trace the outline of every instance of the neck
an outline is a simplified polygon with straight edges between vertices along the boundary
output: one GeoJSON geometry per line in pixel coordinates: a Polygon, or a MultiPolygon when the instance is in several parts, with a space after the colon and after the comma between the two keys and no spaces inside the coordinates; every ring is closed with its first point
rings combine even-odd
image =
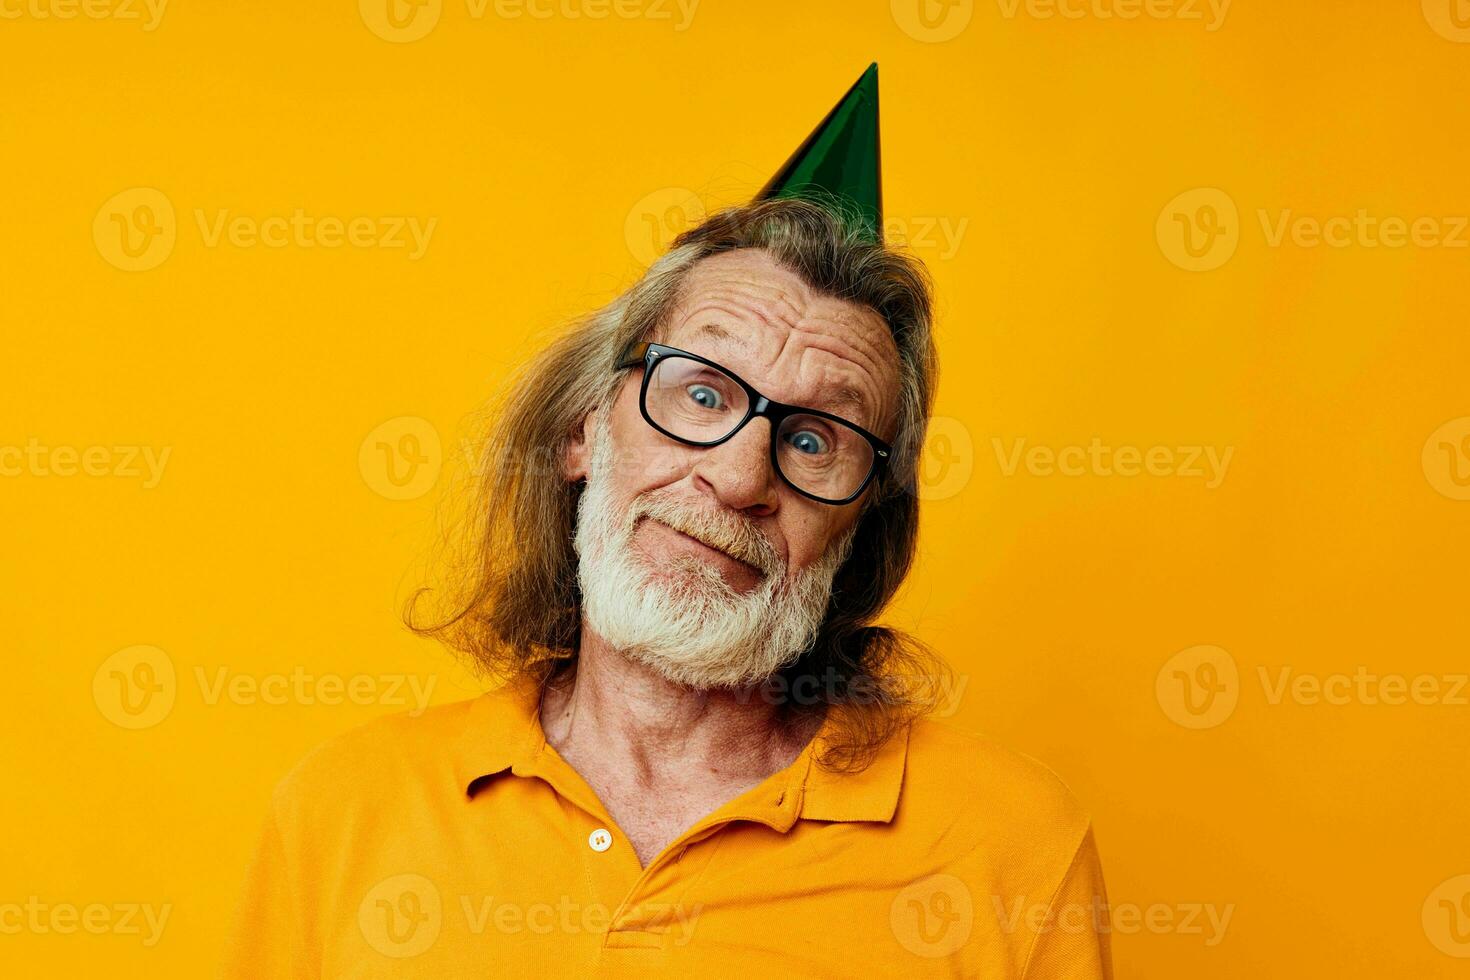
{"type": "Polygon", "coordinates": [[[649,786],[670,781],[702,780],[755,783],[792,763],[816,731],[816,722],[786,725],[777,708],[755,688],[739,691],[690,689],[669,681],[651,668],[631,661],[584,627],[574,676],[569,684],[548,690],[541,706],[541,720],[548,742],[575,766],[577,758],[599,760],[601,765],[612,765],[649,786]]]}

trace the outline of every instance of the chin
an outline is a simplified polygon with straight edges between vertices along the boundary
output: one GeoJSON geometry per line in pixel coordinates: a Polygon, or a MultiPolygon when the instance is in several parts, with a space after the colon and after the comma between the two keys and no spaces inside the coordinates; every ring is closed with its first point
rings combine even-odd
{"type": "Polygon", "coordinates": [[[741,592],[733,587],[715,567],[686,555],[674,555],[655,561],[643,556],[638,562],[643,578],[642,583],[645,587],[660,588],[673,597],[700,601],[701,609],[717,603],[728,604],[749,596],[751,592],[741,592]]]}
{"type": "Polygon", "coordinates": [[[715,656],[703,655],[695,657],[649,650],[645,648],[635,648],[626,652],[631,659],[654,670],[669,681],[689,689],[698,691],[733,690],[747,687],[771,676],[775,671],[751,663],[739,664],[734,656],[715,656]]]}

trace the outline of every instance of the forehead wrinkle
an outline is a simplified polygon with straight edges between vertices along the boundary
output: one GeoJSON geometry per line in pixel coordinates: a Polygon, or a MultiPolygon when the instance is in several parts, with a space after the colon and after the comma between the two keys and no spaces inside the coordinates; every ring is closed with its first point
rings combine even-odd
{"type": "Polygon", "coordinates": [[[884,360],[879,351],[882,346],[872,336],[876,331],[865,329],[866,325],[858,317],[811,317],[807,322],[831,324],[830,328],[825,330],[801,327],[813,340],[811,346],[859,364],[875,377],[881,377],[884,360]],[[851,347],[851,356],[839,346],[851,347]],[[844,343],[839,345],[838,338],[844,343]]]}
{"type": "Polygon", "coordinates": [[[708,301],[693,307],[678,325],[675,331],[688,337],[685,343],[698,339],[707,339],[718,345],[734,345],[747,353],[751,353],[756,344],[746,332],[729,328],[717,318],[707,316],[714,312],[727,314],[730,318],[739,321],[742,310],[720,301],[708,301]]]}
{"type": "Polygon", "coordinates": [[[708,257],[696,266],[686,281],[685,288],[688,296],[703,292],[714,298],[735,299],[753,308],[755,313],[768,321],[792,322],[800,318],[801,307],[809,305],[815,295],[814,290],[795,273],[778,266],[780,282],[770,282],[770,273],[729,266],[731,258],[739,256],[739,251],[708,257]]]}
{"type": "MultiPolygon", "coordinates": [[[[797,330],[802,332],[807,345],[798,358],[802,363],[813,350],[821,350],[859,370],[842,371],[838,389],[811,400],[791,399],[791,403],[824,408],[838,404],[866,409],[870,416],[854,420],[875,431],[886,415],[888,399],[884,386],[890,362],[896,363],[897,351],[884,323],[882,332],[891,341],[886,346],[874,321],[882,318],[868,307],[828,309],[846,303],[842,298],[817,293],[797,276],[790,283],[771,284],[743,269],[696,267],[679,324],[685,332],[703,312],[720,311],[748,328],[740,331],[715,323],[727,336],[721,339],[703,323],[693,328],[694,334],[721,344],[728,339],[746,356],[767,366],[781,362],[797,330]],[[782,326],[786,330],[749,331],[752,318],[769,327],[782,326]]],[[[831,368],[817,368],[818,377],[833,374],[831,368]]]]}
{"type": "Polygon", "coordinates": [[[863,329],[862,321],[856,318],[840,317],[829,321],[842,328],[840,335],[831,331],[807,330],[810,340],[803,354],[804,359],[814,351],[823,351],[862,370],[854,372],[858,384],[844,384],[844,387],[854,387],[861,393],[864,379],[870,380],[877,400],[866,403],[866,407],[875,414],[871,421],[876,422],[887,401],[884,382],[888,379],[889,371],[885,368],[896,365],[896,358],[886,360],[880,351],[883,346],[873,335],[874,331],[863,329]]]}
{"type": "Polygon", "coordinates": [[[811,402],[810,407],[819,408],[860,424],[869,429],[867,413],[869,402],[858,389],[844,382],[834,391],[811,402]]]}
{"type": "MultiPolygon", "coordinates": [[[[753,296],[739,289],[716,289],[710,291],[709,300],[723,304],[732,313],[752,314],[766,326],[779,325],[792,327],[801,320],[802,312],[783,290],[776,288],[767,288],[768,296],[753,296]]],[[[759,292],[762,288],[756,284],[750,284],[753,291],[759,292]]]]}
{"type": "MultiPolygon", "coordinates": [[[[812,311],[812,307],[836,304],[856,305],[814,288],[792,270],[775,263],[778,281],[770,282],[770,273],[764,270],[754,271],[731,263],[755,257],[743,255],[744,249],[708,257],[695,267],[686,283],[686,308],[694,311],[711,303],[722,303],[721,308],[735,315],[751,313],[768,325],[780,324],[792,329],[810,330],[803,324],[807,319],[818,322],[829,320],[845,329],[841,332],[854,334],[853,346],[859,348],[866,346],[855,336],[862,331],[852,329],[859,319],[850,309],[826,316],[812,311]]],[[[871,351],[864,351],[870,358],[869,368],[879,360],[871,351]]],[[[876,312],[862,306],[861,311],[876,316],[876,312]]]]}
{"type": "MultiPolygon", "coordinates": [[[[884,402],[877,379],[871,384],[865,384],[862,362],[835,344],[809,343],[797,355],[796,388],[813,394],[797,394],[776,400],[803,407],[820,409],[855,422],[870,430],[874,428],[884,402]],[[823,352],[838,360],[839,364],[813,364],[809,357],[815,352],[823,352]],[[816,377],[811,385],[801,383],[804,377],[816,377]],[[869,387],[878,394],[870,398],[869,387]]],[[[830,335],[800,327],[782,333],[780,349],[766,364],[779,364],[791,342],[800,332],[810,340],[819,339],[830,340],[830,335]]],[[[713,336],[712,330],[726,332],[717,324],[703,324],[699,330],[701,334],[713,336]]],[[[748,356],[751,348],[738,334],[731,334],[748,356]]]]}
{"type": "MultiPolygon", "coordinates": [[[[839,408],[854,409],[861,411],[872,409],[872,400],[865,396],[860,384],[856,384],[846,379],[847,372],[843,372],[843,376],[838,378],[838,387],[832,391],[805,397],[798,396],[792,403],[805,407],[822,409],[841,415],[839,408]]],[[[696,337],[710,337],[718,348],[727,339],[733,341],[747,352],[750,346],[743,337],[727,330],[717,323],[711,321],[702,323],[694,329],[696,337]]],[[[787,331],[783,338],[781,353],[783,353],[795,331],[787,331]]],[[[806,354],[815,349],[810,347],[802,353],[802,361],[806,361],[806,354]]],[[[866,419],[843,416],[863,423],[866,419]]],[[[819,375],[829,375],[830,371],[818,370],[819,375]]],[[[781,361],[779,352],[773,363],[781,361]]],[[[731,365],[732,371],[737,366],[731,365]]]]}
{"type": "Polygon", "coordinates": [[[802,351],[802,362],[807,363],[812,352],[821,351],[839,358],[842,363],[815,367],[814,372],[818,378],[817,385],[832,388],[808,403],[811,407],[820,407],[855,422],[872,431],[876,430],[876,424],[884,402],[880,393],[875,398],[865,391],[864,374],[851,366],[856,363],[845,355],[823,347],[811,346],[802,351]],[[847,409],[846,414],[838,408],[847,409]]]}
{"type": "Polygon", "coordinates": [[[786,323],[775,324],[758,310],[754,312],[765,327],[787,327],[781,334],[781,347],[774,356],[761,357],[762,352],[769,348],[777,333],[775,329],[758,331],[753,337],[749,330],[730,329],[724,324],[708,320],[690,328],[691,321],[701,319],[701,315],[716,311],[726,315],[736,322],[747,322],[751,311],[748,306],[727,301],[720,297],[711,297],[692,306],[679,323],[682,332],[694,331],[692,336],[708,337],[716,341],[733,343],[754,359],[777,361],[792,330],[786,323]]]}

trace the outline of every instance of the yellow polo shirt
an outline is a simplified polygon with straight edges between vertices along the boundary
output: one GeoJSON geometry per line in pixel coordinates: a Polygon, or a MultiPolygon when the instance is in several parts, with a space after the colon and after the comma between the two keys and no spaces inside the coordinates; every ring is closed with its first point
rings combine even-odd
{"type": "Polygon", "coordinates": [[[829,773],[811,764],[815,741],[789,766],[690,827],[645,868],[589,786],[545,741],[532,688],[518,684],[466,701],[385,717],[330,740],[310,753],[278,786],[248,874],[222,974],[230,979],[658,975],[770,977],[933,976],[1092,980],[1111,976],[1105,891],[1089,818],[1062,783],[1039,762],[927,719],[888,742],[871,766],[856,774],[829,773]]]}

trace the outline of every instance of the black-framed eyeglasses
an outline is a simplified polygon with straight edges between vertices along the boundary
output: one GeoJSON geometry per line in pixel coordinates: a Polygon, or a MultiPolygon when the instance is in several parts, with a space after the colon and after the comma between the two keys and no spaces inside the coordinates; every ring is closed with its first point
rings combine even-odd
{"type": "Polygon", "coordinates": [[[790,487],[808,498],[834,505],[848,504],[858,497],[890,459],[891,446],[855,423],[825,411],[780,403],[766,397],[732,371],[700,355],[657,343],[641,342],[632,346],[616,368],[645,367],[640,393],[640,413],[658,431],[684,444],[709,448],[729,440],[753,418],[763,416],[771,422],[770,454],[773,468],[790,487]]]}

